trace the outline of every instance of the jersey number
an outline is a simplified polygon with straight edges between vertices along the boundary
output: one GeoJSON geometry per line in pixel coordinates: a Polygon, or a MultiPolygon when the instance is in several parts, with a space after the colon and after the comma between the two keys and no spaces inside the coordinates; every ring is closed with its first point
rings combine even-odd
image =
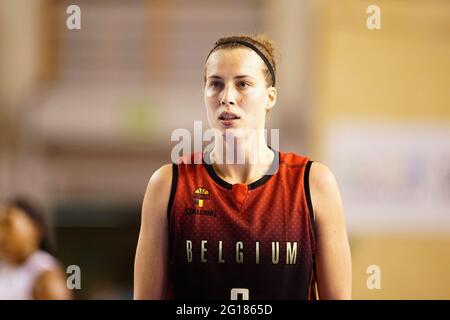
{"type": "Polygon", "coordinates": [[[249,289],[243,288],[233,288],[231,289],[230,300],[249,300],[249,289]],[[239,296],[241,296],[241,299],[239,299],[239,296]]]}

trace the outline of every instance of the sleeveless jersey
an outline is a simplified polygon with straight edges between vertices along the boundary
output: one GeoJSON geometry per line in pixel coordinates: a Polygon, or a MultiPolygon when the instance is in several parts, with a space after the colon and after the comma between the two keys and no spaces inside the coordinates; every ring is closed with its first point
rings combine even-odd
{"type": "Polygon", "coordinates": [[[218,176],[210,163],[208,152],[191,154],[188,161],[181,159],[178,164],[173,164],[172,188],[168,208],[169,230],[169,257],[170,261],[168,298],[174,299],[255,300],[278,299],[315,299],[316,295],[313,271],[316,246],[314,232],[314,217],[309,188],[309,172],[312,161],[307,157],[290,153],[274,151],[275,157],[268,174],[250,184],[230,184],[218,176]]]}

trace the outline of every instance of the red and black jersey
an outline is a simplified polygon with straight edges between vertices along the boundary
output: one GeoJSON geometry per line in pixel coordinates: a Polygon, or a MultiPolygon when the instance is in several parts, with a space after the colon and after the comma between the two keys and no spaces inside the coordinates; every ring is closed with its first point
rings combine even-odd
{"type": "Polygon", "coordinates": [[[312,161],[308,157],[275,151],[275,157],[269,174],[250,184],[230,184],[218,176],[209,161],[209,153],[194,153],[189,157],[190,161],[182,160],[177,164],[173,164],[172,188],[168,209],[169,229],[170,287],[169,298],[178,299],[249,299],[253,300],[274,299],[306,299],[315,298],[314,266],[315,242],[313,212],[309,188],[309,172],[312,161]],[[200,157],[202,161],[195,162],[195,157],[200,157]]]}

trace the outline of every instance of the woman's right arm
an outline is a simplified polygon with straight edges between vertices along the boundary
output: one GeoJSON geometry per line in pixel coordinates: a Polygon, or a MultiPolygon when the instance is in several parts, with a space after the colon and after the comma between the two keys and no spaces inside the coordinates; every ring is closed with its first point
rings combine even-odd
{"type": "Polygon", "coordinates": [[[167,209],[170,196],[172,181],[172,164],[168,164],[163,166],[154,173],[150,179],[144,197],[142,208],[140,233],[135,257],[134,278],[134,299],[165,299],[168,287],[168,228],[167,209]]]}

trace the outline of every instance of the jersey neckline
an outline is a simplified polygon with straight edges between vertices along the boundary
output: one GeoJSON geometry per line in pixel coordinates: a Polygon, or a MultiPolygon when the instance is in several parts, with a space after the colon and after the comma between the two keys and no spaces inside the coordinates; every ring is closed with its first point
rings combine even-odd
{"type": "MultiPolygon", "coordinates": [[[[248,190],[254,189],[264,184],[273,176],[277,173],[280,161],[280,152],[274,149],[268,145],[268,147],[272,150],[274,154],[274,158],[272,163],[269,169],[264,176],[253,182],[247,185],[248,190]]],[[[223,179],[216,173],[210,160],[210,152],[213,150],[206,150],[202,158],[203,165],[204,165],[209,176],[219,185],[224,188],[231,190],[233,185],[223,179]]]]}

